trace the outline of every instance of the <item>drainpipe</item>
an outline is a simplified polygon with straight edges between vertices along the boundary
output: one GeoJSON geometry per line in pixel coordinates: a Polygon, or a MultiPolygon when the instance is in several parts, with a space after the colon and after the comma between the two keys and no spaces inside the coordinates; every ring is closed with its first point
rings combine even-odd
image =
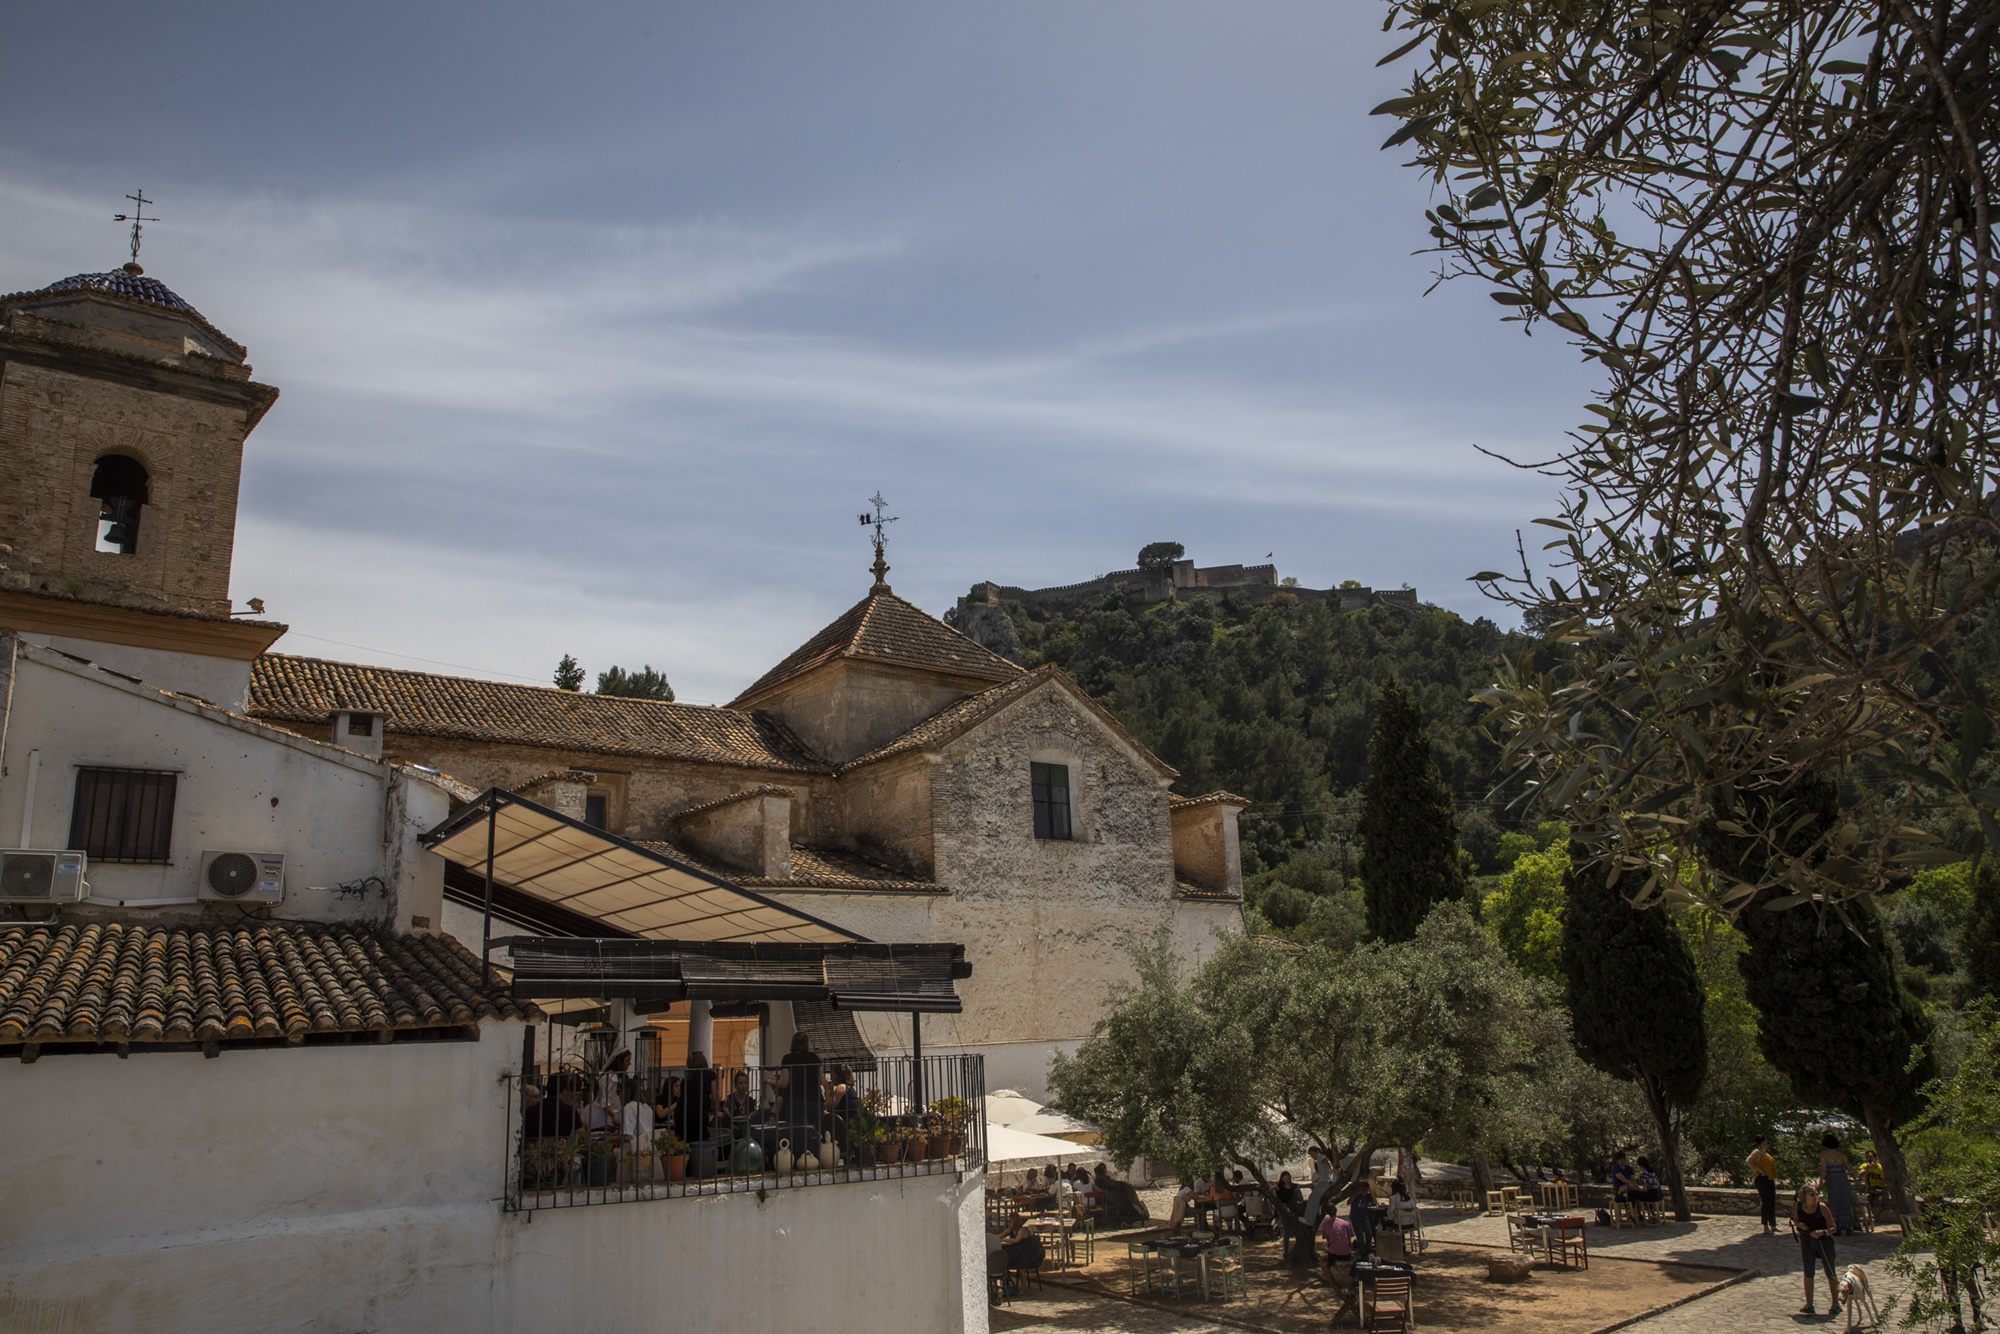
{"type": "Polygon", "coordinates": [[[37,793],[40,758],[40,749],[31,749],[27,762],[19,847],[24,848],[33,848],[33,817],[37,793]]]}

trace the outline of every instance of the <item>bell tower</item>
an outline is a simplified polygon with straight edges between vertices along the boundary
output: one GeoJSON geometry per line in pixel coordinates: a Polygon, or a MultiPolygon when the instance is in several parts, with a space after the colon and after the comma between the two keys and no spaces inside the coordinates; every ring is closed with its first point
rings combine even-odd
{"type": "MultiPolygon", "coordinates": [[[[0,599],[21,595],[187,617],[227,618],[241,457],[245,439],[277,397],[277,389],[252,381],[244,350],[157,279],[145,277],[135,261],[114,272],[75,275],[36,290],[0,296],[0,478],[0,599]]],[[[20,624],[20,618],[0,615],[0,624],[20,624]]]]}

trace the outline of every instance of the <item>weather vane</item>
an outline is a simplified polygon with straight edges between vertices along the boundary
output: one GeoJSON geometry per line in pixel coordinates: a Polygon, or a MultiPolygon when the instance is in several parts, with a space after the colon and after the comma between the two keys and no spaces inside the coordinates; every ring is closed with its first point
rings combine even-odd
{"type": "Polygon", "coordinates": [[[875,559],[872,569],[876,579],[871,592],[887,593],[891,591],[885,577],[889,569],[885,557],[886,542],[885,525],[897,521],[896,516],[885,516],[884,511],[886,503],[879,490],[869,501],[875,512],[871,515],[865,512],[858,517],[862,526],[872,526],[874,530],[872,537],[875,559]]]}
{"type": "Polygon", "coordinates": [[[131,259],[124,267],[129,273],[138,274],[143,272],[138,262],[142,239],[142,223],[150,221],[160,221],[158,217],[144,215],[143,210],[147,205],[157,202],[144,197],[142,189],[125,197],[135,202],[135,210],[130,214],[121,213],[113,216],[115,221],[131,223],[130,245],[131,259]]]}

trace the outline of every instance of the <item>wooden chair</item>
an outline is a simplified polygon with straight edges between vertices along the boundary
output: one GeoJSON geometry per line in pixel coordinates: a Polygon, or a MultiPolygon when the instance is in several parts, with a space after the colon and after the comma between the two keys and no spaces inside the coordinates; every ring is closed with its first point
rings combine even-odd
{"type": "Polygon", "coordinates": [[[1157,1254],[1148,1244],[1127,1241],[1128,1277],[1132,1296],[1149,1296],[1153,1294],[1157,1254]]]}
{"type": "Polygon", "coordinates": [[[1404,1261],[1408,1259],[1408,1240],[1406,1234],[1400,1230],[1384,1228],[1376,1233],[1376,1250],[1377,1258],[1383,1261],[1404,1261]]]}
{"type": "Polygon", "coordinates": [[[1637,1202],[1615,1197],[1610,1207],[1613,1228],[1637,1227],[1639,1219],[1638,1206],[1637,1202]]]}
{"type": "Polygon", "coordinates": [[[1510,1212],[1506,1192],[1502,1190],[1489,1190],[1484,1193],[1485,1206],[1484,1211],[1488,1216],[1499,1215],[1504,1215],[1510,1212]]]}
{"type": "Polygon", "coordinates": [[[1505,1218],[1510,1251],[1526,1251],[1532,1255],[1540,1248],[1541,1232],[1530,1224],[1524,1215],[1510,1214],[1505,1218]]]}
{"type": "Polygon", "coordinates": [[[1368,1305],[1367,1328],[1371,1330],[1392,1329],[1406,1331],[1415,1330],[1414,1308],[1411,1279],[1407,1276],[1379,1277],[1373,1283],[1372,1299],[1368,1305]]]}
{"type": "Polygon", "coordinates": [[[1451,1204],[1454,1208],[1468,1212],[1476,1211],[1479,1207],[1474,1191],[1469,1187],[1452,1189],[1449,1196],[1451,1204]]]}
{"type": "Polygon", "coordinates": [[[1572,1265],[1587,1270],[1589,1266],[1587,1227],[1580,1226],[1573,1229],[1556,1228],[1549,1233],[1549,1247],[1552,1258],[1566,1267],[1572,1265]]]}
{"type": "Polygon", "coordinates": [[[1241,1239],[1232,1238],[1226,1241],[1207,1257],[1211,1296],[1218,1292],[1225,1299],[1232,1295],[1247,1295],[1247,1267],[1244,1254],[1244,1245],[1241,1239]]]}

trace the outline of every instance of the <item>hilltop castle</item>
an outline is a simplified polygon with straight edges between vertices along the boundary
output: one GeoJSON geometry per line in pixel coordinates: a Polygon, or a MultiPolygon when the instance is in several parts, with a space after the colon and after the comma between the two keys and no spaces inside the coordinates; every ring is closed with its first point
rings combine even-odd
{"type": "Polygon", "coordinates": [[[1355,584],[1326,589],[1312,589],[1281,581],[1273,564],[1197,567],[1192,560],[1178,560],[1111,572],[1086,582],[1030,590],[986,581],[975,585],[945,617],[946,622],[985,647],[1014,662],[1022,659],[1017,637],[1001,603],[1012,602],[1031,610],[1047,612],[1070,608],[1107,595],[1120,595],[1131,603],[1146,604],[1191,597],[1229,597],[1256,605],[1287,597],[1298,602],[1325,603],[1344,613],[1384,605],[1414,610],[1419,603],[1415,589],[1377,590],[1355,584]]]}

